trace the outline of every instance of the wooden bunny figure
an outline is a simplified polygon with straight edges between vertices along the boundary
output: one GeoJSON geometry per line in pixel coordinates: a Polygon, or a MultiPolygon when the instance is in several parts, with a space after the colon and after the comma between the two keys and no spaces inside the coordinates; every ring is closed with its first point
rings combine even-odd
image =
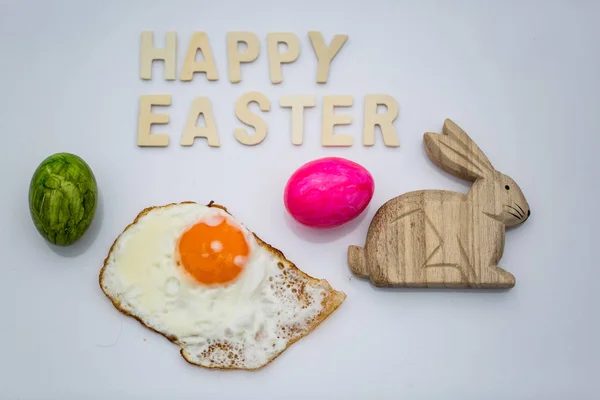
{"type": "Polygon", "coordinates": [[[496,170],[482,151],[459,126],[447,118],[443,127],[443,134],[424,133],[424,142],[429,158],[441,168],[453,175],[473,182],[468,194],[450,191],[426,190],[407,193],[385,202],[376,213],[370,225],[364,247],[350,246],[348,250],[348,264],[354,275],[370,278],[376,286],[421,287],[509,288],[515,286],[515,276],[496,265],[503,255],[505,227],[517,225],[527,220],[530,214],[529,206],[521,190],[514,180],[496,170]]]}

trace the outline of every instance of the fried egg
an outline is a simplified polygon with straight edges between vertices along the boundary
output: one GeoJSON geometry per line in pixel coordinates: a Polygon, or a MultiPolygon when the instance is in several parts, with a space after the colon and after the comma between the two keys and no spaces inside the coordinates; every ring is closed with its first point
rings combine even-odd
{"type": "Polygon", "coordinates": [[[180,347],[182,356],[190,363],[210,368],[258,369],[269,363],[293,343],[309,333],[331,314],[345,299],[345,294],[333,289],[327,281],[313,278],[302,272],[279,251],[264,242],[238,221],[223,207],[212,204],[206,205],[187,202],[146,209],[118,237],[111,248],[100,274],[100,288],[120,311],[135,318],[147,327],[165,336],[180,347]]]}

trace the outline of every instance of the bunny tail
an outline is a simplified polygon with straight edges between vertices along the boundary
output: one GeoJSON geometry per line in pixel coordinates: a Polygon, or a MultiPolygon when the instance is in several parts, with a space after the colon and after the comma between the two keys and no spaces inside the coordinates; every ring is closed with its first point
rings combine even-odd
{"type": "Polygon", "coordinates": [[[348,249],[348,262],[350,269],[354,275],[361,277],[368,277],[369,273],[368,272],[364,250],[362,247],[351,245],[348,249]]]}

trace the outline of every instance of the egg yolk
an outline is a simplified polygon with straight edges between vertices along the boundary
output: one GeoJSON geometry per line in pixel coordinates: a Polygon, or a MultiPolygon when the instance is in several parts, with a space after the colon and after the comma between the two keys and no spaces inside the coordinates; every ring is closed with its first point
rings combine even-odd
{"type": "Polygon", "coordinates": [[[210,225],[204,222],[199,222],[183,233],[178,242],[178,249],[179,261],[183,268],[200,283],[208,285],[223,284],[233,281],[242,271],[249,254],[249,247],[243,233],[224,219],[217,225],[210,225]]]}

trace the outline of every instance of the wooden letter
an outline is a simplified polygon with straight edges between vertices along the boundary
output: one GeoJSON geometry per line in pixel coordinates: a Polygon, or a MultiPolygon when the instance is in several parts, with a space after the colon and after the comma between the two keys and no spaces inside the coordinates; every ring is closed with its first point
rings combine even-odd
{"type": "Polygon", "coordinates": [[[297,95],[295,96],[282,96],[280,99],[280,106],[291,108],[292,114],[292,143],[295,145],[301,145],[303,141],[303,123],[304,107],[314,107],[316,103],[316,100],[314,96],[306,95],[297,95]]]}
{"type": "Polygon", "coordinates": [[[317,78],[316,83],[327,83],[331,62],[348,39],[348,35],[335,35],[329,47],[325,45],[323,36],[320,32],[313,31],[309,32],[309,37],[318,60],[317,78]]]}
{"type": "Polygon", "coordinates": [[[300,45],[298,37],[292,33],[269,33],[267,36],[269,61],[270,77],[273,84],[281,83],[283,79],[282,76],[281,63],[292,63],[299,57],[300,45]],[[287,51],[284,53],[280,53],[278,49],[279,43],[285,43],[287,46],[287,51]]]}
{"type": "Polygon", "coordinates": [[[375,125],[379,125],[382,133],[384,144],[389,147],[399,147],[399,141],[393,123],[397,116],[399,108],[397,102],[389,95],[365,95],[364,116],[363,144],[366,146],[373,146],[375,141],[375,125]],[[377,114],[377,108],[380,104],[387,107],[387,113],[377,114]]]}
{"type": "Polygon", "coordinates": [[[352,146],[353,142],[353,137],[348,134],[340,134],[334,135],[333,131],[335,125],[349,125],[352,121],[352,116],[348,115],[338,115],[334,114],[334,107],[351,107],[353,103],[353,99],[352,96],[344,95],[336,95],[334,96],[324,96],[323,100],[322,133],[322,146],[352,146]]]}
{"type": "Polygon", "coordinates": [[[249,135],[244,128],[236,128],[234,132],[236,139],[241,143],[247,145],[255,145],[261,143],[265,138],[267,134],[267,124],[263,119],[249,111],[248,107],[249,103],[254,102],[258,103],[261,111],[270,111],[270,102],[266,96],[258,92],[250,92],[241,96],[236,103],[235,109],[237,118],[243,123],[255,128],[255,132],[253,135],[249,135]]]}
{"type": "Polygon", "coordinates": [[[229,32],[227,35],[227,42],[230,83],[237,83],[241,81],[241,70],[240,65],[242,62],[247,63],[253,62],[258,57],[260,50],[260,44],[258,38],[255,34],[248,32],[229,32]],[[238,46],[241,41],[247,45],[247,50],[241,54],[238,50],[238,46]]]}
{"type": "Polygon", "coordinates": [[[196,97],[193,101],[187,122],[180,143],[183,146],[190,146],[193,144],[195,137],[203,137],[207,138],[209,147],[218,147],[220,146],[215,123],[212,111],[210,100],[206,97],[196,97]],[[205,122],[205,126],[199,127],[196,125],[201,114],[203,115],[205,122]]]}
{"type": "Polygon", "coordinates": [[[180,76],[180,81],[191,81],[194,73],[197,72],[205,72],[207,79],[211,81],[218,80],[218,76],[217,71],[208,37],[205,32],[195,32],[192,37],[189,44],[188,49],[182,70],[180,76]],[[200,62],[196,61],[196,55],[199,50],[202,53],[204,60],[200,62]]]}
{"type": "Polygon", "coordinates": [[[169,114],[152,114],[152,106],[171,106],[171,95],[140,95],[140,102],[138,122],[138,133],[137,142],[138,146],[163,147],[168,146],[169,138],[168,134],[151,134],[151,124],[167,124],[169,121],[169,114]]]}
{"type": "Polygon", "coordinates": [[[141,38],[140,69],[140,77],[145,80],[150,80],[152,77],[152,64],[154,60],[164,60],[164,76],[165,80],[176,80],[176,66],[177,44],[177,36],[176,32],[166,32],[166,44],[164,48],[154,48],[154,37],[152,31],[143,31],[141,38]]]}

